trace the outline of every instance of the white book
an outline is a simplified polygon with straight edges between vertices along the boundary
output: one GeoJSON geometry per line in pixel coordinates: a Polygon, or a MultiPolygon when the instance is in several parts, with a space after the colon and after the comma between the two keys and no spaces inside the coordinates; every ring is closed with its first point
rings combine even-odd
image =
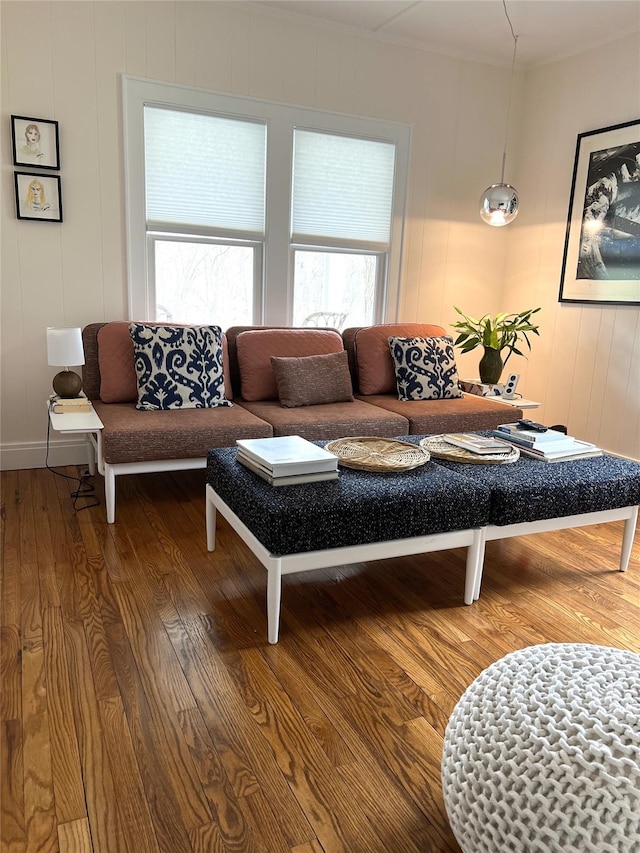
{"type": "Polygon", "coordinates": [[[523,443],[528,442],[536,445],[548,442],[571,438],[564,433],[553,429],[548,429],[544,432],[539,432],[532,430],[524,429],[519,427],[518,423],[506,423],[498,425],[497,431],[505,433],[505,436],[511,435],[516,439],[521,439],[523,443]]]}
{"type": "Polygon", "coordinates": [[[467,450],[476,454],[483,455],[507,451],[511,447],[505,435],[505,440],[484,436],[473,433],[454,433],[442,435],[442,438],[448,443],[467,450]]]}
{"type": "Polygon", "coordinates": [[[237,447],[247,457],[257,463],[269,473],[275,476],[332,471],[338,471],[338,457],[321,447],[297,435],[258,439],[242,439],[236,440],[237,447]]]}
{"type": "Polygon", "coordinates": [[[493,435],[507,441],[520,448],[525,448],[530,449],[535,453],[541,453],[561,452],[567,450],[571,451],[575,449],[576,438],[570,436],[566,436],[561,433],[557,433],[558,437],[557,439],[541,442],[533,442],[527,439],[524,439],[517,435],[511,435],[494,429],[493,435]]]}
{"type": "Polygon", "coordinates": [[[530,455],[550,457],[562,456],[569,454],[580,453],[599,449],[595,444],[577,439],[573,438],[562,443],[561,447],[559,443],[553,442],[546,446],[527,448],[520,448],[528,451],[530,455]]]}
{"type": "Polygon", "coordinates": [[[295,485],[332,480],[337,480],[339,475],[337,470],[333,471],[326,471],[280,476],[274,476],[257,463],[253,461],[240,452],[238,452],[237,461],[251,471],[268,483],[273,486],[295,485]]]}
{"type": "Polygon", "coordinates": [[[520,447],[520,453],[545,462],[556,462],[603,456],[603,450],[595,445],[577,440],[575,440],[575,446],[573,450],[558,451],[546,453],[528,448],[520,447]]]}

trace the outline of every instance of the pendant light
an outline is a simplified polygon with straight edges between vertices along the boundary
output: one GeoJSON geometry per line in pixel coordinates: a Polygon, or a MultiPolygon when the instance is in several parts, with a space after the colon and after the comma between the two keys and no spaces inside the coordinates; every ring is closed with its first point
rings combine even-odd
{"type": "Polygon", "coordinates": [[[507,113],[505,142],[503,152],[500,182],[492,185],[483,192],[480,201],[480,215],[484,222],[495,227],[500,227],[508,224],[516,218],[518,212],[519,200],[518,194],[514,187],[504,182],[504,178],[512,91],[518,37],[514,32],[507,10],[505,0],[503,0],[504,11],[513,37],[514,44],[507,113]]]}

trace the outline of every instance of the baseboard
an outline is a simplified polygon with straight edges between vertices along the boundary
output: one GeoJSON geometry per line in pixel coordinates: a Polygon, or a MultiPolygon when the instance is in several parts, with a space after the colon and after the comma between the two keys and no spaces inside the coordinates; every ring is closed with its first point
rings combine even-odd
{"type": "MultiPolygon", "coordinates": [[[[41,441],[26,443],[8,443],[0,445],[0,470],[14,470],[40,468],[44,468],[47,456],[46,443],[41,441]]],[[[48,460],[49,465],[53,467],[71,465],[86,465],[88,460],[88,452],[87,443],[81,438],[75,437],[69,440],[61,439],[50,441],[48,460]]]]}

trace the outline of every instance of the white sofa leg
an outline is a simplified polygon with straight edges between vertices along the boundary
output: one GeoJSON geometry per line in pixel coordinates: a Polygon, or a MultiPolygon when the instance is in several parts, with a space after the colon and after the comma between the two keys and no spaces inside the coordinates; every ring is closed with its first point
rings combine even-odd
{"type": "Polygon", "coordinates": [[[105,463],[104,467],[105,489],[105,496],[107,521],[110,525],[115,522],[115,508],[116,490],[115,473],[112,465],[105,463]]]}

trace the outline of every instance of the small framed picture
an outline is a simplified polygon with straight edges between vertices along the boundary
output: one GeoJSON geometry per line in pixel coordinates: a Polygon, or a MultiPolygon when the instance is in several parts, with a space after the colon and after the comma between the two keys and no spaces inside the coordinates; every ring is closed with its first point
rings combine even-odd
{"type": "Polygon", "coordinates": [[[39,168],[56,170],[60,170],[58,123],[57,121],[12,115],[11,120],[13,156],[13,163],[17,166],[30,166],[39,168]]]}
{"type": "Polygon", "coordinates": [[[59,222],[63,221],[60,177],[55,175],[15,172],[15,189],[17,218],[22,219],[59,222]]]}

